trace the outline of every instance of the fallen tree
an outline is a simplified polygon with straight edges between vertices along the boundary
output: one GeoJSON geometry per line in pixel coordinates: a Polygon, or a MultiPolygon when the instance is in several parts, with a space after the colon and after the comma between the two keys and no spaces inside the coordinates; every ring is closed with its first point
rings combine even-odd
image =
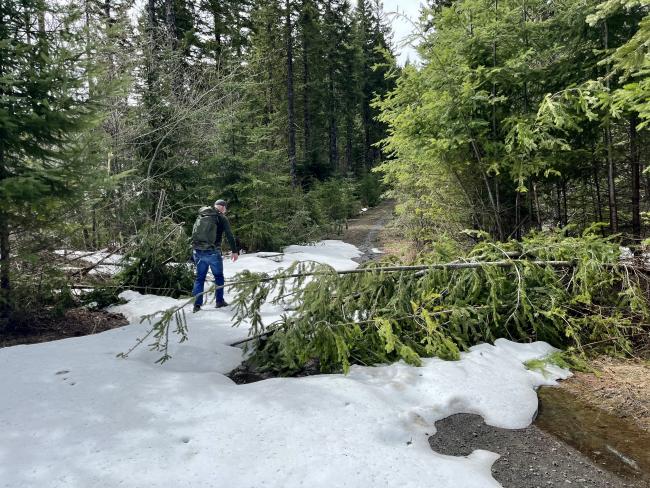
{"type": "MultiPolygon", "coordinates": [[[[245,271],[224,286],[235,289],[235,325],[245,324],[250,327],[250,338],[244,343],[253,349],[251,360],[256,367],[290,375],[312,359],[318,359],[322,371],[346,371],[351,364],[375,364],[402,359],[412,364],[419,364],[422,357],[436,356],[455,360],[462,351],[479,342],[490,342],[500,337],[521,341],[543,340],[572,353],[583,354],[594,347],[615,354],[630,354],[633,338],[648,331],[648,302],[646,269],[638,263],[621,263],[618,244],[589,232],[581,237],[567,238],[557,234],[535,234],[521,241],[504,244],[485,242],[478,245],[463,258],[451,263],[435,263],[435,256],[427,256],[416,266],[402,266],[393,262],[371,263],[355,270],[337,271],[326,265],[309,262],[295,263],[281,273],[272,276],[245,271]],[[282,304],[287,311],[277,323],[263,324],[260,309],[265,303],[282,304]]],[[[167,347],[172,322],[182,341],[188,337],[183,309],[194,300],[190,300],[159,315],[144,318],[156,322],[138,344],[153,336],[152,348],[163,353],[162,361],[168,360],[167,347]]]]}
{"type": "MultiPolygon", "coordinates": [[[[542,340],[572,353],[583,354],[594,347],[615,354],[629,354],[632,350],[632,339],[648,332],[648,300],[646,271],[644,265],[619,262],[620,252],[617,242],[588,232],[581,237],[569,238],[556,234],[534,234],[520,242],[503,244],[488,242],[478,244],[464,259],[451,263],[424,262],[415,266],[392,266],[385,264],[370,264],[355,271],[337,272],[327,266],[310,263],[298,263],[281,275],[272,277],[245,272],[231,285],[237,290],[236,311],[237,324],[250,322],[252,339],[247,344],[253,347],[251,362],[259,368],[289,374],[315,358],[319,360],[322,371],[346,371],[351,364],[377,364],[401,359],[419,365],[421,357],[458,358],[461,351],[481,342],[491,342],[501,337],[519,341],[542,340]],[[266,302],[283,303],[292,310],[274,324],[261,323],[260,307],[266,302]]],[[[435,255],[424,259],[435,260],[435,255]]]]}

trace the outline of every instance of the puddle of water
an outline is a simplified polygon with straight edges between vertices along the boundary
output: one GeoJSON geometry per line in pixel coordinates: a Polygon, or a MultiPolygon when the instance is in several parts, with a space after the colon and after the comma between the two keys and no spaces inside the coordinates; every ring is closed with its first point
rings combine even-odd
{"type": "Polygon", "coordinates": [[[632,480],[642,480],[650,483],[650,434],[637,427],[630,422],[588,405],[577,399],[574,395],[563,389],[550,387],[540,389],[538,393],[540,402],[539,413],[534,425],[552,434],[578,450],[604,468],[622,477],[632,480]]]}

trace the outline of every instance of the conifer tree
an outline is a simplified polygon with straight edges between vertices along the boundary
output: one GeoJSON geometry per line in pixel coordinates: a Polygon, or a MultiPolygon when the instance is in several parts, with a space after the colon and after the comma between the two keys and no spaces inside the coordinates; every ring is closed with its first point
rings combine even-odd
{"type": "Polygon", "coordinates": [[[42,225],[61,200],[80,191],[79,185],[86,172],[83,161],[76,152],[78,134],[92,126],[95,103],[89,97],[88,74],[82,56],[87,47],[75,23],[82,13],[78,10],[70,7],[63,8],[40,0],[12,1],[0,2],[0,108],[0,272],[1,284],[0,307],[4,318],[12,308],[11,281],[11,234],[21,229],[33,229],[42,225]],[[56,29],[47,23],[57,24],[56,29]]]}

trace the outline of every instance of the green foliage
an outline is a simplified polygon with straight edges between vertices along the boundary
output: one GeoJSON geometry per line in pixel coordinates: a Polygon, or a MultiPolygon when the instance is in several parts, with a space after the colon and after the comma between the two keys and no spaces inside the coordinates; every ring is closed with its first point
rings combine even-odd
{"type": "Polygon", "coordinates": [[[109,306],[113,305],[126,303],[126,301],[120,298],[119,295],[125,289],[118,285],[116,286],[113,285],[109,286],[99,286],[80,296],[80,301],[83,305],[98,309],[103,309],[109,306]]]}
{"type": "Polygon", "coordinates": [[[354,181],[350,179],[340,178],[333,178],[324,182],[316,182],[306,196],[314,221],[327,232],[331,232],[335,230],[340,230],[345,220],[357,214],[360,208],[360,204],[358,199],[355,194],[356,190],[356,186],[354,181]]]}
{"type": "Polygon", "coordinates": [[[581,371],[586,372],[591,370],[587,361],[582,356],[578,355],[570,348],[566,351],[558,351],[551,354],[544,358],[540,359],[531,360],[524,363],[527,369],[532,370],[536,370],[546,375],[546,367],[549,365],[559,366],[558,367],[575,371],[581,371]]]}
{"type": "Polygon", "coordinates": [[[286,374],[298,370],[310,359],[318,358],[323,371],[347,371],[351,364],[374,364],[401,360],[417,365],[422,357],[436,356],[447,359],[458,359],[460,352],[480,342],[491,342],[500,337],[522,341],[542,340],[561,348],[569,348],[579,355],[593,348],[619,353],[630,352],[630,336],[639,332],[649,315],[647,299],[635,277],[623,266],[618,265],[618,244],[589,232],[581,237],[565,238],[559,233],[532,234],[520,242],[513,241],[502,245],[489,241],[479,243],[460,261],[493,263],[506,261],[506,265],[488,264],[473,268],[434,267],[418,271],[384,271],[379,263],[366,264],[365,273],[339,274],[328,266],[309,263],[298,263],[276,278],[244,272],[233,286],[238,293],[235,303],[238,323],[251,320],[251,334],[256,337],[264,333],[264,341],[256,341],[251,360],[261,366],[286,374]],[[292,310],[274,324],[262,324],[259,311],[265,302],[281,304],[292,310]],[[549,261],[571,262],[569,266],[553,266],[549,261]]]}
{"type": "Polygon", "coordinates": [[[384,191],[384,186],[379,176],[375,173],[367,173],[360,178],[358,185],[358,194],[362,205],[372,207],[378,205],[381,199],[382,194],[384,191]]]}
{"type": "Polygon", "coordinates": [[[182,227],[167,219],[148,225],[141,230],[136,237],[136,241],[131,249],[125,255],[124,259],[125,267],[115,278],[122,288],[134,288],[142,293],[150,293],[177,297],[190,294],[194,280],[193,269],[189,262],[190,250],[188,238],[182,227]]]}
{"type": "Polygon", "coordinates": [[[438,5],[422,12],[421,67],[407,66],[396,80],[396,87],[374,105],[380,110],[379,119],[389,127],[388,135],[381,143],[390,156],[377,168],[390,186],[408,232],[426,244],[442,230],[455,233],[466,227],[486,231],[502,241],[544,224],[564,226],[570,220],[583,228],[603,218],[608,206],[619,205],[620,220],[612,207],[611,226],[629,225],[629,193],[638,191],[627,165],[645,157],[634,148],[642,147],[647,136],[650,79],[648,41],[650,27],[648,1],[622,0],[553,4],[540,0],[530,2],[463,0],[438,5]],[[630,123],[636,125],[638,134],[629,130],[630,123]]]}

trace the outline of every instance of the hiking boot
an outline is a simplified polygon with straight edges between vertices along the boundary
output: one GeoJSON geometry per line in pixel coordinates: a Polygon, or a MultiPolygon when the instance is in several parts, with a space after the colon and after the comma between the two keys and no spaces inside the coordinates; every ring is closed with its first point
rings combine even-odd
{"type": "Polygon", "coordinates": [[[197,305],[195,304],[193,308],[193,313],[195,313],[201,310],[201,305],[197,305]]]}
{"type": "Polygon", "coordinates": [[[229,305],[226,301],[219,301],[221,302],[217,302],[216,301],[215,308],[221,308],[225,307],[229,305]]]}

